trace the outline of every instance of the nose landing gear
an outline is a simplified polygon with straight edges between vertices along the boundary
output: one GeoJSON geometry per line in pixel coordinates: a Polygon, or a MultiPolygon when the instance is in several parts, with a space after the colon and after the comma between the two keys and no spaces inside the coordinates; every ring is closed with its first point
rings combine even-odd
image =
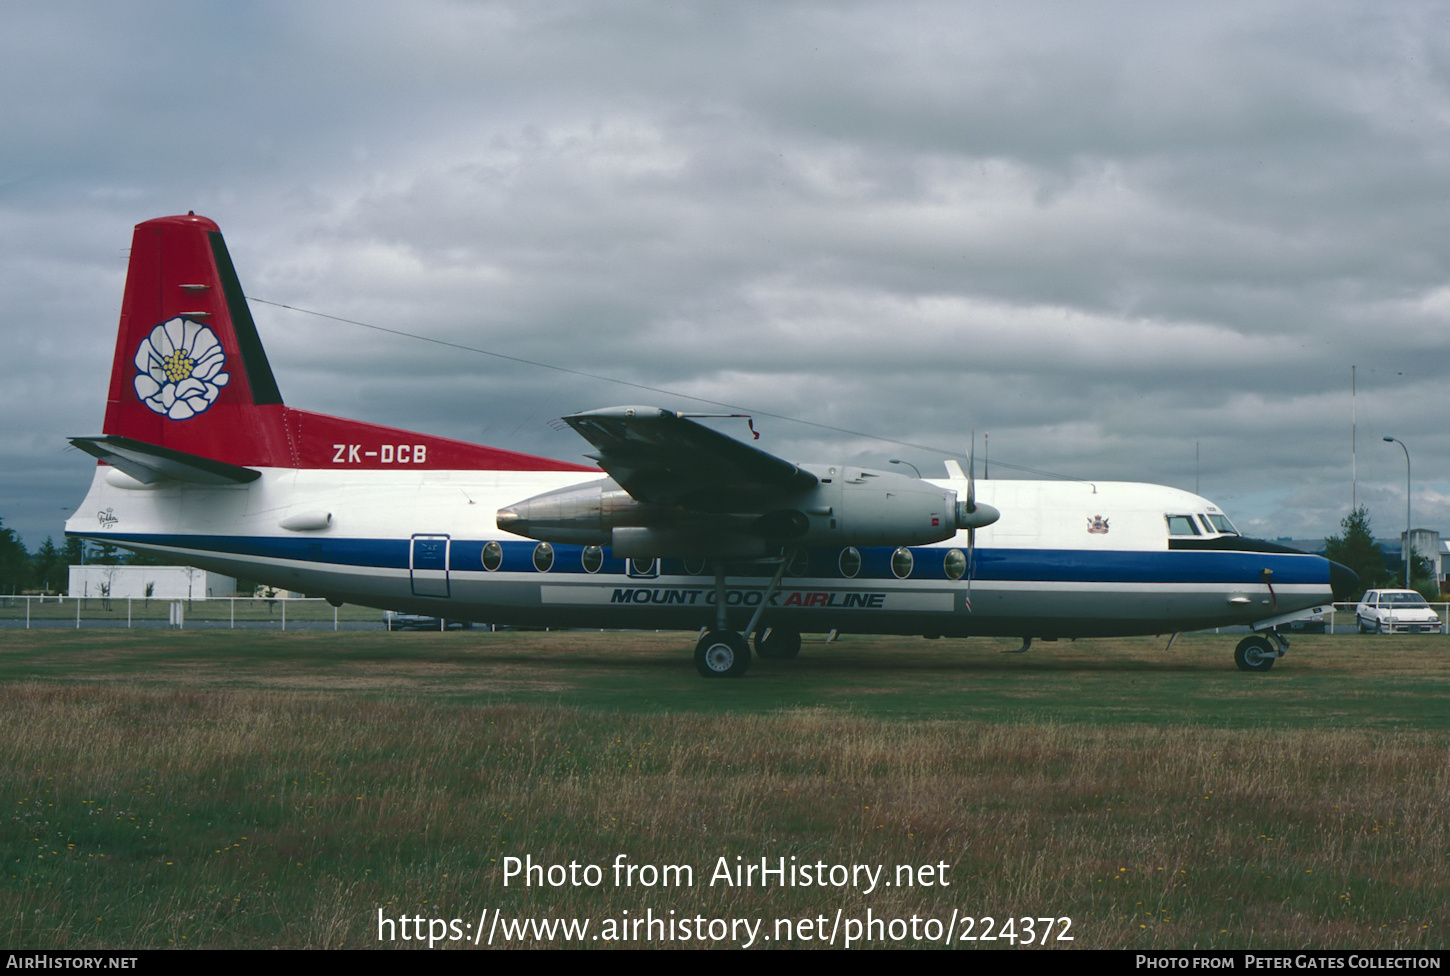
{"type": "Polygon", "coordinates": [[[1261,634],[1255,634],[1245,638],[1235,648],[1235,663],[1240,671],[1261,673],[1269,671],[1277,659],[1286,653],[1288,640],[1274,629],[1261,634]]]}

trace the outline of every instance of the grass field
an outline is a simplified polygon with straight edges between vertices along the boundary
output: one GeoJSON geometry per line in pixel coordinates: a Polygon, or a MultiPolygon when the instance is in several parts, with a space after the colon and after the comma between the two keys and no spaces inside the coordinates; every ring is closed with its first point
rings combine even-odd
{"type": "MultiPolygon", "coordinates": [[[[995,934],[1026,937],[1020,918],[1071,918],[1071,947],[1444,947],[1450,914],[1450,641],[1443,637],[1302,637],[1269,675],[1242,675],[1232,668],[1233,636],[1187,635],[1166,652],[1160,639],[1041,643],[1025,655],[1002,655],[1014,642],[855,638],[806,645],[796,662],[758,662],[743,681],[705,681],[694,674],[691,634],[143,632],[86,630],[0,633],[0,805],[4,944],[29,947],[414,947],[395,923],[381,944],[377,917],[459,920],[470,945],[481,912],[591,920],[584,945],[633,944],[627,922],[645,917],[764,920],[757,944],[781,944],[777,920],[900,920],[859,934],[861,946],[937,941],[924,920],[992,916],[995,934]],[[890,888],[710,885],[718,861],[885,866],[884,880],[904,881],[897,866],[934,867],[890,888]],[[503,884],[506,857],[603,868],[599,885],[503,884]],[[616,885],[610,868],[620,854],[636,866],[692,865],[694,885],[616,885]]],[[[735,938],[655,941],[685,946],[742,944],[735,938]]],[[[818,932],[791,927],[795,945],[815,945],[818,932]]]]}

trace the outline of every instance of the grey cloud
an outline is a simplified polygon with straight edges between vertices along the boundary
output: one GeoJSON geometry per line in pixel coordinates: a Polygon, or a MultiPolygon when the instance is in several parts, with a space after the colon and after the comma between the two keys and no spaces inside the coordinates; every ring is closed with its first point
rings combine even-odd
{"type": "MultiPolygon", "coordinates": [[[[963,451],[972,426],[991,433],[997,459],[1078,476],[1201,485],[1236,516],[1276,535],[1325,535],[1348,507],[1348,366],[1361,365],[1361,487],[1391,525],[1400,460],[1364,446],[1391,432],[1411,443],[1427,521],[1450,514],[1443,391],[1447,338],[1447,49],[1434,4],[1147,4],[757,3],[693,6],[431,2],[416,4],[17,6],[0,49],[7,140],[0,155],[0,311],[6,468],[31,473],[5,482],[2,516],[33,544],[59,529],[38,498],[81,491],[86,463],[70,475],[62,437],[98,427],[131,224],[191,208],[220,221],[249,293],[261,298],[846,429],[963,451]]],[[[544,421],[587,406],[639,401],[689,408],[692,401],[458,352],[259,305],[255,311],[285,396],[299,406],[570,458],[585,448],[544,421]]],[[[931,453],[768,418],[762,445],[796,458],[908,459],[939,466],[931,453]]]]}

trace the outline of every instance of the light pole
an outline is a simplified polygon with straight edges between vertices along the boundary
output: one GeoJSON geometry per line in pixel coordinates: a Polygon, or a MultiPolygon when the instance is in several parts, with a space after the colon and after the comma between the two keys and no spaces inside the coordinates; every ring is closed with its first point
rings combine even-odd
{"type": "Polygon", "coordinates": [[[916,474],[917,478],[920,479],[921,477],[920,473],[916,466],[910,462],[899,459],[889,459],[889,463],[892,464],[902,465],[911,467],[916,474]]]}
{"type": "Polygon", "coordinates": [[[1411,566],[1413,549],[1411,541],[1411,466],[1410,459],[1406,445],[1397,438],[1387,436],[1382,439],[1386,442],[1398,443],[1404,451],[1407,465],[1407,478],[1406,527],[1402,554],[1405,564],[1405,589],[1411,589],[1411,566]]]}

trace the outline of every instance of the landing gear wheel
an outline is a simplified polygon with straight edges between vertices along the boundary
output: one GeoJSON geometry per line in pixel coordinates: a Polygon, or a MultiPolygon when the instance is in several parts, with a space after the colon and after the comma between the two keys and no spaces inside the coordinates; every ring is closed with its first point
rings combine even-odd
{"type": "Polygon", "coordinates": [[[695,661],[698,672],[705,678],[739,677],[745,673],[750,664],[750,648],[744,637],[737,633],[726,631],[710,631],[698,642],[695,651],[695,661]]]}
{"type": "Polygon", "coordinates": [[[1273,645],[1267,638],[1255,635],[1246,638],[1237,645],[1235,652],[1235,661],[1239,670],[1247,672],[1266,672],[1271,669],[1278,655],[1273,645]]]}
{"type": "Polygon", "coordinates": [[[802,644],[801,634],[795,631],[772,628],[763,635],[757,634],[755,641],[755,651],[762,659],[773,660],[793,659],[798,655],[802,644]]]}

